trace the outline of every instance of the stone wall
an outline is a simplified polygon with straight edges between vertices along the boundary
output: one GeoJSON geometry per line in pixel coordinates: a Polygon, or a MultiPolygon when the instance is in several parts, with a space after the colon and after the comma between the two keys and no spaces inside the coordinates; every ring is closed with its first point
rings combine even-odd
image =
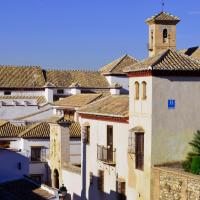
{"type": "Polygon", "coordinates": [[[154,200],[200,200],[200,176],[187,173],[180,169],[175,169],[163,167],[154,167],[152,171],[152,190],[151,199],[154,200]]]}

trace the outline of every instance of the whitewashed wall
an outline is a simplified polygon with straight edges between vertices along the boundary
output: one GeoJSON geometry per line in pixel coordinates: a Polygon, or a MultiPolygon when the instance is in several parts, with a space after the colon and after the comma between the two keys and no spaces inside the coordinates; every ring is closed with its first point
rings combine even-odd
{"type": "Polygon", "coordinates": [[[82,178],[80,174],[63,169],[62,172],[63,183],[67,189],[67,191],[71,196],[71,200],[81,200],[82,186],[82,178]]]}
{"type": "Polygon", "coordinates": [[[152,102],[153,114],[152,138],[153,136],[152,145],[152,160],[153,164],[160,164],[168,162],[176,161],[180,161],[184,160],[188,151],[190,151],[190,147],[187,143],[192,139],[195,132],[200,129],[200,121],[199,123],[200,115],[200,77],[153,77],[153,98],[152,102]],[[168,109],[168,102],[169,98],[175,100],[175,109],[168,109]]]}
{"type": "Polygon", "coordinates": [[[79,137],[78,139],[74,138],[70,138],[70,163],[73,164],[81,164],[81,140],[79,137]]]}
{"type": "Polygon", "coordinates": [[[18,153],[11,151],[3,149],[0,149],[0,183],[12,180],[17,179],[23,178],[24,175],[28,175],[29,169],[29,161],[27,157],[23,156],[18,153]],[[19,163],[21,163],[21,169],[19,169],[19,163]]]}
{"type": "MultiPolygon", "coordinates": [[[[152,77],[130,77],[129,80],[129,128],[131,129],[137,126],[139,126],[143,127],[144,131],[144,171],[136,169],[134,165],[132,166],[132,170],[133,174],[131,175],[134,180],[132,184],[135,189],[136,196],[148,200],[150,199],[150,195],[151,173],[151,168],[152,162],[151,164],[152,152],[152,113],[152,77]],[[147,97],[144,101],[142,98],[142,83],[144,80],[147,84],[146,95],[147,97]],[[136,80],[139,84],[139,100],[135,100],[135,84],[136,80]],[[145,184],[145,189],[144,187],[145,184]]],[[[133,158],[133,162],[135,162],[135,158],[133,158]]]]}
{"type": "Polygon", "coordinates": [[[103,199],[110,200],[116,198],[116,183],[117,177],[122,178],[126,180],[126,190],[127,200],[132,200],[134,196],[133,197],[134,192],[134,188],[129,187],[128,158],[128,133],[129,125],[124,123],[110,122],[105,121],[84,119],[81,119],[81,124],[89,122],[90,126],[90,143],[84,147],[84,144],[82,147],[82,161],[82,166],[83,170],[82,177],[87,176],[83,184],[86,185],[85,192],[86,190],[86,196],[88,199],[103,200],[103,199]],[[116,166],[107,165],[97,159],[97,144],[107,146],[107,125],[113,125],[113,148],[116,148],[116,166]],[[98,170],[104,170],[104,192],[100,192],[97,188],[98,170]],[[93,174],[93,182],[94,183],[90,184],[90,179],[89,175],[91,171],[93,174]],[[86,154],[83,154],[85,150],[86,154]],[[86,169],[84,172],[84,168],[86,169]]]}

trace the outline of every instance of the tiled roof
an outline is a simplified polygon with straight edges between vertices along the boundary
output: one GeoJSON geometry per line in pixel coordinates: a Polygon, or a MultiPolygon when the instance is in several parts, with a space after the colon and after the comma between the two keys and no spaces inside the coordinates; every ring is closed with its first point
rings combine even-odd
{"type": "Polygon", "coordinates": [[[9,99],[18,100],[27,99],[25,100],[30,99],[36,99],[38,104],[42,104],[47,102],[44,96],[14,96],[10,95],[12,96],[0,96],[0,100],[9,99]]]}
{"type": "Polygon", "coordinates": [[[135,64],[125,69],[125,72],[138,71],[154,70],[175,71],[200,71],[200,62],[185,55],[180,53],[180,52],[168,49],[169,50],[167,50],[156,55],[152,57],[150,57],[145,60],[135,64]]]}
{"type": "Polygon", "coordinates": [[[75,138],[76,138],[79,137],[77,138],[81,137],[81,128],[80,123],[76,122],[72,122],[69,128],[70,133],[70,137],[75,138]]]}
{"type": "Polygon", "coordinates": [[[20,126],[9,123],[11,122],[2,121],[1,119],[0,128],[0,138],[5,137],[18,137],[19,133],[23,131],[28,127],[24,126],[20,126]]]}
{"type": "Polygon", "coordinates": [[[94,94],[90,93],[92,94],[81,94],[73,95],[69,97],[64,98],[56,102],[55,101],[55,106],[59,106],[74,107],[80,107],[88,104],[102,97],[103,96],[100,92],[100,94],[94,94]]]}
{"type": "Polygon", "coordinates": [[[40,122],[42,123],[37,123],[30,126],[25,130],[21,132],[18,136],[18,137],[27,138],[49,138],[50,136],[50,126],[49,124],[45,122],[40,122]]]}
{"type": "Polygon", "coordinates": [[[77,112],[85,114],[90,114],[106,116],[124,117],[128,117],[129,107],[129,100],[128,95],[111,95],[107,97],[106,97],[88,105],[82,108],[77,112]]]}
{"type": "Polygon", "coordinates": [[[42,70],[40,67],[25,67],[17,66],[19,67],[13,66],[0,66],[0,88],[41,88],[45,85],[45,81],[42,70]]]}
{"type": "Polygon", "coordinates": [[[155,15],[150,18],[149,17],[146,21],[147,23],[151,22],[155,22],[156,24],[156,22],[160,23],[158,22],[168,21],[177,23],[181,20],[177,17],[172,15],[172,14],[165,12],[161,12],[155,15]]]}
{"type": "Polygon", "coordinates": [[[181,50],[178,52],[183,53],[195,59],[196,59],[200,60],[200,48],[198,45],[197,47],[193,47],[186,49],[181,50]]]}
{"type": "Polygon", "coordinates": [[[136,60],[136,59],[128,55],[126,55],[122,57],[117,59],[103,67],[99,70],[102,74],[124,74],[123,69],[124,71],[124,68],[133,64],[139,61],[136,60]]]}
{"type": "MultiPolygon", "coordinates": [[[[10,123],[10,122],[2,120],[0,120],[0,138],[7,137],[19,137],[28,139],[29,138],[49,138],[50,136],[50,127],[49,123],[45,122],[35,123],[31,125],[27,126],[18,126],[10,123]]],[[[80,137],[81,135],[81,133],[80,124],[75,122],[71,122],[71,124],[69,127],[70,133],[70,137],[80,137]]]]}
{"type": "Polygon", "coordinates": [[[58,87],[68,87],[74,83],[78,83],[81,87],[86,88],[105,88],[109,87],[109,85],[105,77],[103,76],[98,72],[76,71],[70,71],[52,70],[48,70],[47,72],[46,70],[46,75],[47,81],[52,83],[53,84],[58,87]]]}
{"type": "Polygon", "coordinates": [[[42,187],[36,185],[31,182],[30,182],[25,179],[19,179],[21,180],[17,180],[8,182],[1,184],[0,185],[0,199],[3,200],[44,200],[53,198],[54,196],[45,190],[41,188],[42,187]]]}

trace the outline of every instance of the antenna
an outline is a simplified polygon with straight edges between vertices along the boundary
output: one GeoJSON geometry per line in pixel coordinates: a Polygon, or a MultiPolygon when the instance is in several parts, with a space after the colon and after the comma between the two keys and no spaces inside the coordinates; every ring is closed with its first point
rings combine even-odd
{"type": "Polygon", "coordinates": [[[162,6],[161,4],[162,8],[162,13],[164,10],[165,4],[164,0],[162,0],[162,6]]]}

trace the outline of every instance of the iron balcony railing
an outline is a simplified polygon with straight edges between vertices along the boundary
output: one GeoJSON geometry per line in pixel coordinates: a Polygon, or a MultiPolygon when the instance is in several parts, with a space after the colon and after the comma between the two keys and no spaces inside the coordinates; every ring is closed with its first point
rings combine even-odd
{"type": "Polygon", "coordinates": [[[113,148],[103,146],[101,145],[97,145],[97,159],[104,162],[108,164],[115,165],[116,163],[116,149],[111,149],[113,148]]]}

